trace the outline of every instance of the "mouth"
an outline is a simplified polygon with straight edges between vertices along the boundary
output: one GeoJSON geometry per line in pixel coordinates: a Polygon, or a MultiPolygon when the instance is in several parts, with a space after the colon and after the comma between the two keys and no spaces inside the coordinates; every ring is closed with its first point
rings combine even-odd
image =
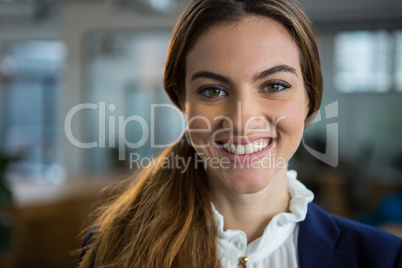
{"type": "Polygon", "coordinates": [[[254,140],[253,142],[245,143],[238,144],[229,142],[219,142],[217,141],[216,143],[221,146],[222,149],[230,153],[232,153],[238,155],[247,155],[255,153],[263,150],[272,144],[275,140],[274,138],[261,138],[263,139],[254,140]]]}

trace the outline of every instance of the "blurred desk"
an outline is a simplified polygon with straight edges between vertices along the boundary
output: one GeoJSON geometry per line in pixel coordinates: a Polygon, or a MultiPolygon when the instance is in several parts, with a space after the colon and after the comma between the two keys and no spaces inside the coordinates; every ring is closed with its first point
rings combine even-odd
{"type": "Polygon", "coordinates": [[[95,201],[101,197],[96,194],[117,176],[78,175],[67,178],[64,183],[59,185],[35,184],[24,182],[15,182],[12,186],[15,201],[15,205],[7,211],[10,217],[13,229],[13,237],[10,253],[4,258],[0,258],[0,267],[24,268],[39,267],[43,268],[52,267],[74,267],[77,259],[73,252],[80,248],[82,239],[79,235],[82,230],[95,201]]]}
{"type": "Polygon", "coordinates": [[[50,203],[56,203],[67,199],[87,197],[92,194],[96,193],[104,187],[113,181],[113,175],[75,175],[68,178],[61,184],[42,184],[26,182],[17,182],[12,184],[12,188],[15,206],[18,208],[31,207],[50,203]]]}
{"type": "Polygon", "coordinates": [[[333,214],[349,218],[351,217],[350,206],[348,203],[348,196],[347,181],[345,171],[340,167],[335,168],[329,167],[319,164],[309,165],[309,169],[301,166],[296,169],[298,172],[298,179],[305,184],[308,188],[314,192],[315,196],[315,202],[327,211],[333,214]]]}

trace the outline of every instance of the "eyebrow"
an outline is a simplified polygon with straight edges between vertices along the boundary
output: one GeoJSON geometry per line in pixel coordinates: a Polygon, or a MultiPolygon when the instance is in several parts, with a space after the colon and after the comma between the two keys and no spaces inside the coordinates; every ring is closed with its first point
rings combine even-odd
{"type": "MultiPolygon", "coordinates": [[[[292,67],[287,65],[281,64],[283,65],[277,65],[268,69],[263,71],[252,78],[252,82],[254,83],[266,77],[276,73],[283,72],[291,73],[297,76],[298,78],[295,68],[292,67]]],[[[208,78],[219,81],[227,83],[230,83],[231,81],[230,79],[224,76],[208,71],[200,71],[193,74],[190,81],[192,82],[197,79],[202,78],[208,78]]]]}
{"type": "Polygon", "coordinates": [[[254,83],[266,77],[276,73],[282,72],[294,74],[297,78],[298,76],[296,71],[293,67],[286,65],[277,65],[269,69],[265,70],[253,77],[252,82],[254,83]]]}
{"type": "Polygon", "coordinates": [[[217,74],[213,72],[207,71],[201,71],[194,73],[191,77],[191,82],[199,78],[208,78],[219,81],[227,83],[230,83],[230,79],[224,76],[217,74]]]}

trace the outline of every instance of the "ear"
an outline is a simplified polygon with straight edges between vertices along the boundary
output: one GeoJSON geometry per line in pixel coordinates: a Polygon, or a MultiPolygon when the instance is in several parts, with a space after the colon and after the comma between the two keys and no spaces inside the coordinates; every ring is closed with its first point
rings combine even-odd
{"type": "Polygon", "coordinates": [[[305,106],[305,117],[306,119],[308,115],[309,115],[311,107],[310,109],[310,102],[308,96],[306,97],[305,106]]]}
{"type": "Polygon", "coordinates": [[[184,113],[185,113],[185,106],[186,108],[185,101],[185,94],[182,95],[184,96],[178,96],[178,103],[177,105],[180,110],[184,113]]]}
{"type": "Polygon", "coordinates": [[[169,90],[166,90],[170,99],[175,106],[180,110],[184,112],[185,97],[184,95],[186,94],[180,94],[180,91],[176,82],[170,86],[169,90]]]}
{"type": "Polygon", "coordinates": [[[304,128],[306,128],[311,122],[315,116],[316,113],[312,114],[310,114],[311,112],[310,102],[308,96],[306,96],[305,107],[305,117],[304,128]]]}

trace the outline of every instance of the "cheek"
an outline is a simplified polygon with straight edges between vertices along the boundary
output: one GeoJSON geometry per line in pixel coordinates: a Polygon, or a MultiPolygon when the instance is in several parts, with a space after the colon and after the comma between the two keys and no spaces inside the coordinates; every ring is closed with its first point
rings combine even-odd
{"type": "Polygon", "coordinates": [[[284,158],[288,161],[290,160],[296,151],[300,144],[302,138],[304,126],[305,115],[304,111],[304,107],[302,104],[292,103],[292,105],[286,106],[286,110],[284,114],[283,119],[276,123],[276,127],[278,139],[277,150],[277,155],[284,158]]]}
{"type": "Polygon", "coordinates": [[[204,139],[210,136],[210,134],[213,130],[214,126],[213,127],[214,119],[213,121],[214,114],[212,109],[207,109],[201,105],[193,104],[191,106],[186,102],[185,109],[185,114],[188,126],[189,133],[192,140],[197,140],[204,139]]]}
{"type": "Polygon", "coordinates": [[[276,123],[277,130],[279,135],[284,134],[290,136],[294,136],[301,137],[303,131],[306,113],[305,105],[301,102],[290,102],[283,106],[283,112],[281,116],[280,114],[276,123]]]}

